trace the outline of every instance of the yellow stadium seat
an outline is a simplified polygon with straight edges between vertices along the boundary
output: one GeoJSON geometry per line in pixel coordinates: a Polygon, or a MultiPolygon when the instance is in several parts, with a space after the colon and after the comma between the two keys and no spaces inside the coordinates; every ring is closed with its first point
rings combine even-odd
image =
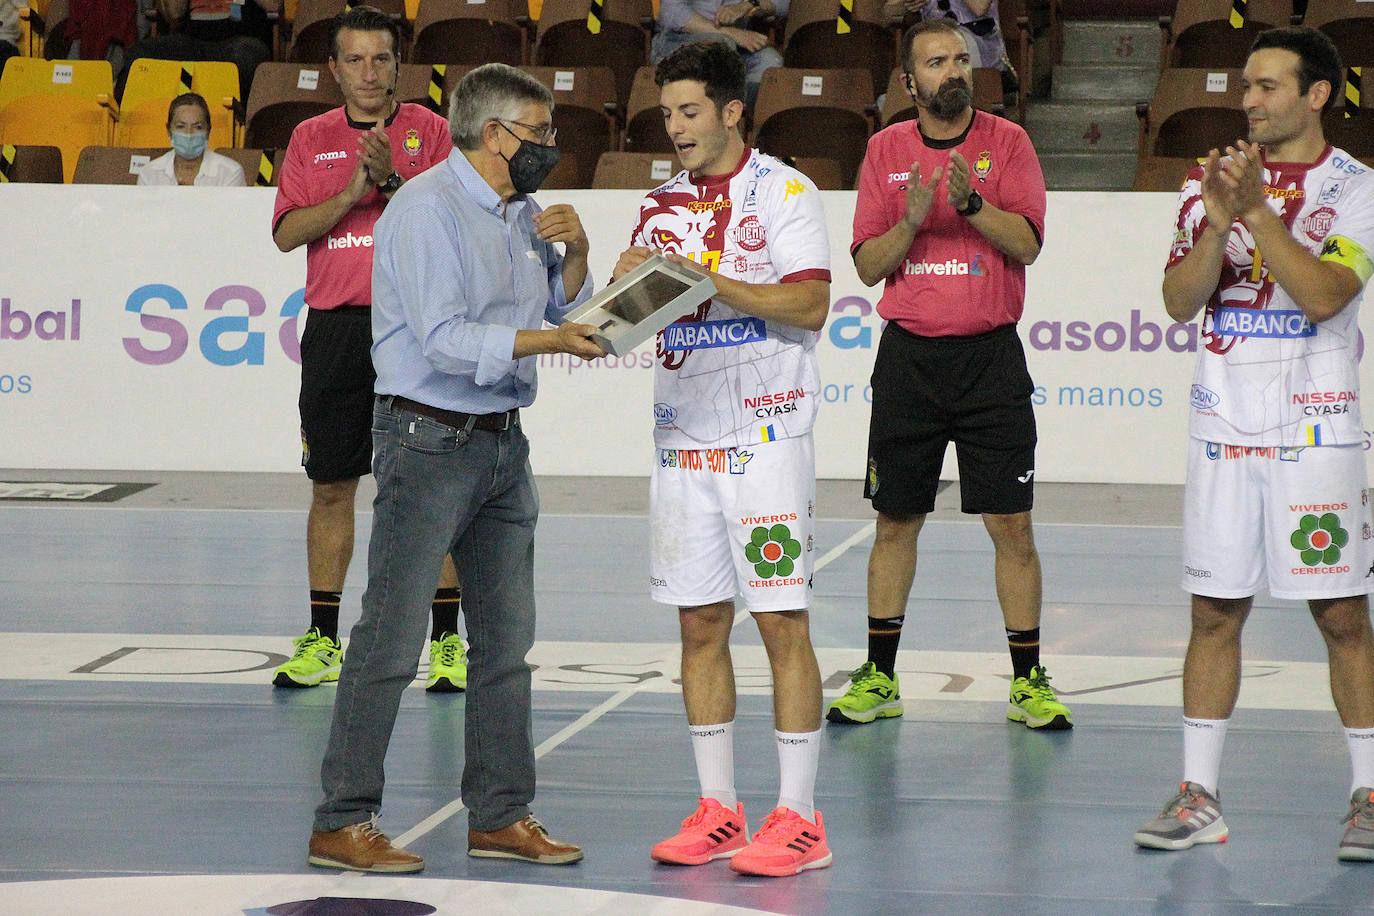
{"type": "Polygon", "coordinates": [[[107,145],[112,142],[119,109],[113,98],[113,74],[107,61],[51,61],[17,57],[8,62],[0,79],[0,144],[19,145],[54,145],[62,149],[65,181],[70,182],[81,149],[90,145],[107,145]]]}
{"type": "Polygon", "coordinates": [[[235,65],[229,62],[182,62],[140,58],[131,65],[116,131],[115,145],[133,147],[165,145],[167,141],[166,122],[170,102],[181,93],[195,92],[204,97],[210,110],[211,121],[209,142],[212,147],[237,145],[239,128],[242,120],[242,105],[239,99],[239,77],[235,65]]]}

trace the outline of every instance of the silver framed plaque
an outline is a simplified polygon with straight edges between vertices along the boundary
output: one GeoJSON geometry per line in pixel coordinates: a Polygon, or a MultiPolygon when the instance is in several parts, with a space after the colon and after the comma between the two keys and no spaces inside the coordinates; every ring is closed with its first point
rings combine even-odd
{"type": "Polygon", "coordinates": [[[593,296],[578,309],[566,316],[566,320],[594,326],[598,329],[592,338],[610,355],[623,356],[714,295],[717,290],[709,273],[690,265],[675,263],[656,253],[593,296]]]}

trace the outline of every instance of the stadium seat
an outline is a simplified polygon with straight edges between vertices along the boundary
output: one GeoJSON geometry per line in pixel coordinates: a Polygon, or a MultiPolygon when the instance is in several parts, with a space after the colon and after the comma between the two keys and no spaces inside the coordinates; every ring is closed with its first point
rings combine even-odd
{"type": "Polygon", "coordinates": [[[62,150],[65,178],[70,180],[80,150],[87,145],[107,145],[112,144],[118,109],[113,97],[113,74],[107,61],[52,61],[15,57],[9,60],[0,79],[0,145],[56,145],[62,150]]]}
{"type": "Polygon", "coordinates": [[[503,62],[517,67],[530,61],[529,42],[533,27],[525,0],[421,0],[415,24],[415,36],[409,58],[412,63],[435,64],[465,64],[478,65],[489,62],[503,62]]]}
{"type": "Polygon", "coordinates": [[[789,157],[786,161],[813,181],[818,190],[851,190],[853,185],[844,183],[844,172],[842,164],[836,159],[817,157],[789,157]]]}
{"type": "Polygon", "coordinates": [[[1308,0],[1303,25],[1317,28],[1328,35],[1336,45],[1346,66],[1374,66],[1374,4],[1365,0],[1308,0]]]}
{"type": "Polygon", "coordinates": [[[810,156],[836,159],[841,162],[844,187],[852,187],[876,115],[871,77],[866,69],[804,69],[777,67],[764,71],[754,114],[753,145],[765,152],[785,156],[810,156]]]}
{"type": "Polygon", "coordinates": [[[446,117],[446,99],[445,85],[448,69],[448,65],[410,64],[400,64],[395,93],[397,101],[421,104],[446,117]]]}
{"type": "MultiPolygon", "coordinates": [[[[974,68],[973,73],[973,107],[996,115],[1006,117],[1001,71],[994,68],[974,68]]],[[[881,125],[885,127],[895,122],[916,117],[917,111],[915,104],[906,88],[901,67],[892,69],[886,88],[881,116],[881,125]]]]}
{"type": "Polygon", "coordinates": [[[42,59],[45,55],[47,37],[54,32],[62,30],[68,17],[68,0],[28,0],[28,4],[20,9],[19,16],[23,29],[26,34],[27,56],[42,59]]]}
{"type": "Polygon", "coordinates": [[[1293,11],[1292,0],[1250,0],[1242,5],[1230,0],[1178,0],[1176,10],[1172,16],[1161,17],[1159,21],[1162,32],[1161,67],[1188,67],[1243,68],[1251,45],[1259,31],[1289,24],[1293,11]]]}
{"type": "Polygon", "coordinates": [[[898,61],[898,35],[884,23],[883,0],[851,0],[852,8],[843,19],[840,0],[792,0],[786,20],[782,52],[785,66],[797,68],[867,68],[871,73],[874,96],[882,92],[890,71],[898,61]]]}
{"type": "Polygon", "coordinates": [[[157,147],[135,148],[104,146],[87,146],[80,153],[75,167],[72,184],[96,184],[133,185],[137,183],[138,173],[147,162],[168,152],[168,146],[157,147]]]}
{"type": "Polygon", "coordinates": [[[630,152],[659,153],[673,153],[674,147],[666,131],[660,105],[660,90],[655,81],[655,67],[643,66],[636,73],[626,111],[624,149],[630,152]]]}
{"type": "Polygon", "coordinates": [[[326,66],[268,61],[256,69],[247,108],[242,146],[261,148],[284,148],[288,145],[292,131],[299,122],[343,105],[343,97],[337,83],[326,66]]]}
{"type": "Polygon", "coordinates": [[[1212,148],[1222,149],[1248,136],[1248,125],[1242,106],[1241,70],[1221,68],[1168,68],[1161,72],[1152,102],[1136,107],[1140,123],[1140,156],[1202,157],[1212,148]]]}
{"type": "MultiPolygon", "coordinates": [[[[326,64],[330,54],[329,35],[331,20],[346,7],[357,5],[353,0],[296,0],[293,10],[283,10],[292,14],[286,18],[291,22],[291,41],[285,57],[289,62],[326,64]]],[[[400,24],[405,24],[405,8],[403,0],[367,0],[368,4],[385,13],[400,24]]],[[[404,46],[396,49],[399,55],[404,55],[404,46]]]]}
{"type": "Polygon", "coordinates": [[[211,120],[209,141],[211,146],[234,146],[237,140],[244,112],[239,96],[239,76],[234,64],[227,62],[181,62],[141,58],[131,63],[115,134],[115,145],[133,147],[158,145],[167,141],[166,124],[169,104],[178,95],[192,90],[204,97],[210,109],[211,120]]]}
{"type": "Polygon", "coordinates": [[[1143,156],[1139,161],[1133,187],[1134,191],[1162,191],[1175,192],[1179,191],[1187,174],[1197,163],[1197,159],[1193,157],[1167,157],[1143,156]]]}
{"type": "Polygon", "coordinates": [[[631,152],[611,151],[600,154],[591,187],[599,189],[651,189],[663,184],[680,171],[682,167],[675,154],[654,152],[631,152]]]}
{"type": "Polygon", "coordinates": [[[627,104],[636,71],[649,61],[649,42],[653,20],[651,0],[567,0],[545,0],[540,14],[533,60],[540,66],[576,67],[609,66],[615,75],[616,100],[623,107],[627,104]],[[592,15],[599,8],[600,16],[592,15]]]}
{"type": "Polygon", "coordinates": [[[1034,0],[999,0],[999,24],[1008,58],[1018,75],[1016,119],[1024,124],[1028,98],[1034,78],[1034,41],[1037,20],[1041,21],[1045,29],[1049,28],[1049,15],[1048,4],[1034,0]]]}
{"type": "Polygon", "coordinates": [[[285,149],[220,148],[215,151],[234,160],[243,168],[247,186],[276,187],[278,183],[280,166],[285,154],[285,149]]]}
{"type": "Polygon", "coordinates": [[[566,189],[584,189],[591,186],[585,175],[594,174],[595,158],[585,163],[582,155],[565,153],[558,163],[541,185],[541,189],[551,190],[566,189]]]}
{"type": "Polygon", "coordinates": [[[557,144],[565,157],[577,161],[577,172],[566,187],[590,188],[600,154],[618,148],[619,128],[614,75],[608,67],[585,67],[575,68],[534,66],[523,68],[553,92],[555,103],[553,122],[558,131],[557,144]]]}
{"type": "MultiPolygon", "coordinates": [[[[1331,110],[1323,119],[1326,138],[1334,146],[1345,150],[1364,162],[1374,161],[1374,94],[1350,83],[1351,76],[1363,76],[1347,72],[1344,105],[1331,110]]],[[[1367,72],[1374,74],[1374,68],[1369,68],[1367,72]]]]}
{"type": "Polygon", "coordinates": [[[54,146],[38,145],[0,146],[0,183],[62,183],[64,178],[61,149],[54,146]]]}

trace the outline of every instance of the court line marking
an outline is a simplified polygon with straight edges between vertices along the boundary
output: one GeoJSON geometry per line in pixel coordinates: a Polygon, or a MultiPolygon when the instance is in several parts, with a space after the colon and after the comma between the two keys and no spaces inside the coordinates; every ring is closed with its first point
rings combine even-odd
{"type": "MultiPolygon", "coordinates": [[[[588,711],[537,746],[534,755],[537,761],[611,712],[644,690],[647,681],[618,692],[588,711]]],[[[445,805],[393,840],[396,845],[404,847],[428,834],[465,808],[459,797],[445,805]]],[[[813,572],[817,572],[875,533],[876,522],[867,522],[816,561],[813,572]]],[[[749,616],[748,610],[741,610],[734,618],[733,627],[749,616]]]]}

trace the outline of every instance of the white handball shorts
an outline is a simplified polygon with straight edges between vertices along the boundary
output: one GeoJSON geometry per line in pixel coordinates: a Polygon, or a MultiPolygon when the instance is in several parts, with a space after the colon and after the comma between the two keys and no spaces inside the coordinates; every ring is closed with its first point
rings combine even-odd
{"type": "Polygon", "coordinates": [[[1308,600],[1355,596],[1371,592],[1374,536],[1366,491],[1365,459],[1361,445],[1294,448],[1233,446],[1190,439],[1184,511],[1182,585],[1186,592],[1216,598],[1252,597],[1267,582],[1269,594],[1277,598],[1308,600]]]}
{"type": "Polygon", "coordinates": [[[813,438],[809,435],[733,448],[692,450],[658,449],[651,477],[651,596],[656,602],[683,607],[695,607],[740,598],[750,612],[804,610],[810,607],[813,562],[815,477],[813,438]]]}

